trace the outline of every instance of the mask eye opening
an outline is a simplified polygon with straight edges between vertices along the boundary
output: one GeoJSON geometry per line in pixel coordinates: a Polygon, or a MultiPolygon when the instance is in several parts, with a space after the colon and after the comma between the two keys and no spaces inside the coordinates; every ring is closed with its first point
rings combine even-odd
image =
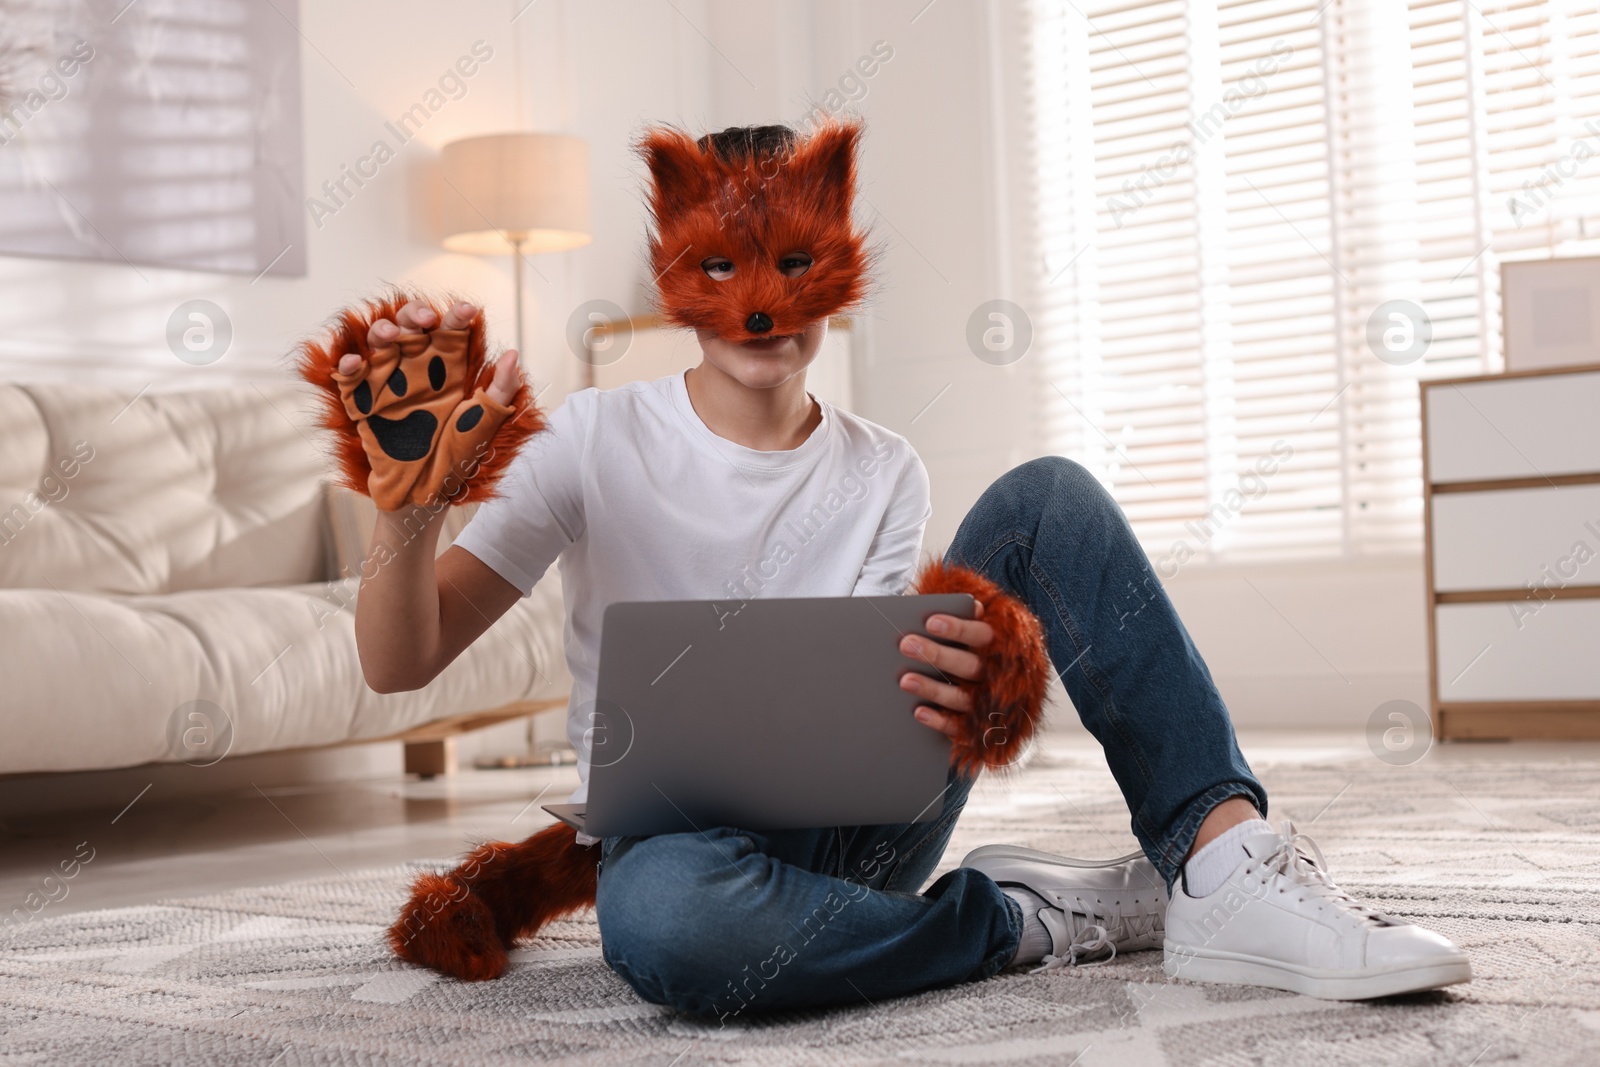
{"type": "Polygon", "coordinates": [[[733,261],[723,256],[713,255],[702,260],[700,266],[707,276],[716,281],[724,281],[732,277],[736,272],[736,267],[733,261]]]}
{"type": "Polygon", "coordinates": [[[790,252],[779,257],[777,267],[780,273],[789,278],[797,278],[805,274],[811,267],[813,263],[812,257],[808,254],[803,252],[790,252]]]}

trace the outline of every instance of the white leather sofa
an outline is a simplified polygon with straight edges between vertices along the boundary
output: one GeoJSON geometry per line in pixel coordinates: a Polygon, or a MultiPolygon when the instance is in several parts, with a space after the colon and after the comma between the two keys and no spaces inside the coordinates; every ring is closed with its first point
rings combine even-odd
{"type": "Polygon", "coordinates": [[[194,758],[185,738],[206,740],[192,728],[231,733],[226,752],[237,755],[402,736],[412,770],[438,772],[452,732],[555,705],[570,686],[561,651],[563,613],[555,572],[426,689],[381,696],[364,685],[353,635],[356,578],[360,553],[348,545],[348,504],[325,485],[329,464],[310,416],[310,396],[300,385],[252,385],[174,393],[115,391],[73,385],[0,385],[0,752],[0,774],[108,768],[194,758]],[[220,708],[224,723],[192,718],[193,709],[220,708]],[[345,507],[347,536],[334,536],[345,507]]]}

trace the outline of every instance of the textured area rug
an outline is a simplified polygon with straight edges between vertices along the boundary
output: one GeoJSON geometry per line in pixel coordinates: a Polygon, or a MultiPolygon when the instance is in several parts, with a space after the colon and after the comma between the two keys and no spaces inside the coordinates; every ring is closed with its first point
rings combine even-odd
{"type": "MultiPolygon", "coordinates": [[[[464,986],[390,958],[380,939],[420,864],[135,907],[38,918],[0,947],[0,1063],[217,1064],[558,1062],[580,1064],[851,1064],[1172,1065],[1577,1064],[1600,1064],[1600,765],[1587,760],[1526,762],[1438,759],[1398,769],[1371,758],[1256,764],[1274,797],[1274,818],[1293,817],[1319,840],[1341,882],[1397,914],[1419,919],[1462,944],[1474,961],[1475,982],[1437,993],[1356,1004],[1325,1002],[1272,991],[1168,981],[1155,951],[1050,975],[1006,974],[985,982],[857,1007],[741,1019],[724,1027],[642,1003],[602,962],[592,916],[556,925],[518,951],[509,974],[495,982],[464,986]]],[[[1014,779],[981,785],[960,824],[946,867],[976,844],[1002,840],[1085,855],[1111,855],[1129,849],[1126,809],[1096,758],[1045,751],[1014,779]]]]}

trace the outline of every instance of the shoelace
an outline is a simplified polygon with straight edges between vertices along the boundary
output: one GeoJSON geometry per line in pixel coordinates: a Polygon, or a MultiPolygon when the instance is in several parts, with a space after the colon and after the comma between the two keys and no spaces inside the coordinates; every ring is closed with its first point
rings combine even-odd
{"type": "Polygon", "coordinates": [[[1097,966],[1110,962],[1116,955],[1116,941],[1153,935],[1160,915],[1092,915],[1085,906],[1084,911],[1068,910],[1064,913],[1072,938],[1064,955],[1048,954],[1043,957],[1039,966],[1028,973],[1036,974],[1068,967],[1097,966]],[[1108,949],[1109,953],[1105,958],[1086,963],[1079,962],[1083,957],[1108,949]]]}
{"type": "Polygon", "coordinates": [[[1308,895],[1317,897],[1336,911],[1345,912],[1365,924],[1388,925],[1392,920],[1377,910],[1354,899],[1334,882],[1327,871],[1325,857],[1312,838],[1295,830],[1292,821],[1285,819],[1280,826],[1281,843],[1273,852],[1259,861],[1256,867],[1276,871],[1302,889],[1302,900],[1308,895]]]}

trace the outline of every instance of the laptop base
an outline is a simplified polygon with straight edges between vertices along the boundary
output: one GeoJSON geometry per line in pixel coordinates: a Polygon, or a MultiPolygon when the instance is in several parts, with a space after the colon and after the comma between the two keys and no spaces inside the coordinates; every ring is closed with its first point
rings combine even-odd
{"type": "Polygon", "coordinates": [[[581,833],[585,833],[585,814],[586,804],[554,804],[550,805],[542,805],[542,809],[567,825],[581,833]]]}

